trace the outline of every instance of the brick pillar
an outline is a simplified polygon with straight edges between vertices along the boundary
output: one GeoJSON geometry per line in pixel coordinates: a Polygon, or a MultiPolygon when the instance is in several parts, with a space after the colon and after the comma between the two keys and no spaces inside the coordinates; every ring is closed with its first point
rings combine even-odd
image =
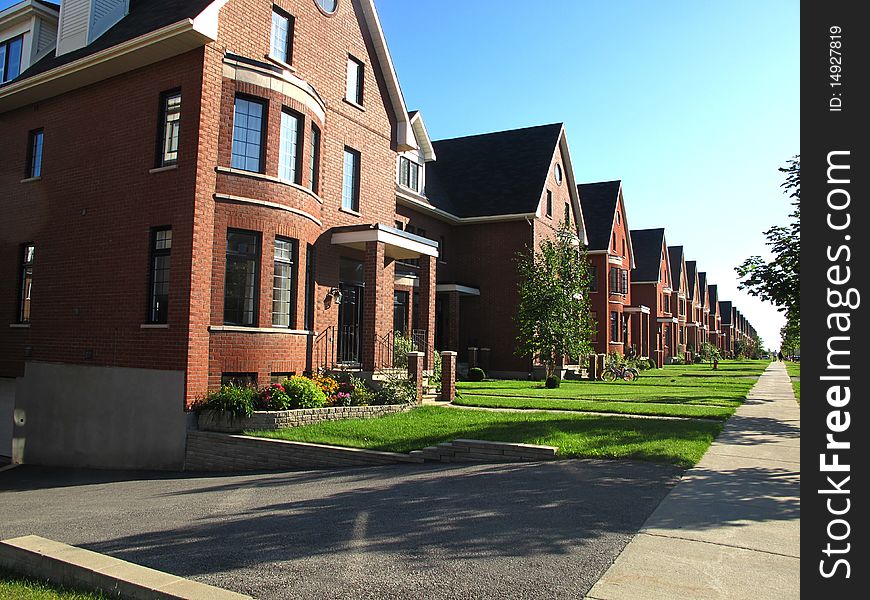
{"type": "Polygon", "coordinates": [[[365,293],[363,311],[363,321],[361,325],[361,360],[363,371],[373,371],[382,366],[376,364],[377,341],[387,334],[392,328],[393,293],[394,285],[393,269],[387,269],[385,263],[384,244],[376,242],[367,242],[366,246],[364,267],[365,293]]]}
{"type": "Polygon", "coordinates": [[[447,347],[449,350],[458,351],[459,347],[459,337],[460,325],[459,321],[460,315],[460,297],[458,292],[447,292],[447,329],[447,347]]]}
{"type": "Polygon", "coordinates": [[[443,351],[441,354],[441,400],[447,402],[451,402],[455,399],[456,393],[455,383],[456,379],[457,352],[453,351],[443,351]]]}
{"type": "Polygon", "coordinates": [[[416,383],[416,392],[417,402],[421,402],[423,395],[423,367],[425,359],[425,354],[421,352],[411,352],[407,354],[408,364],[408,370],[409,378],[416,383]]]}
{"type": "Polygon", "coordinates": [[[424,370],[431,370],[434,366],[434,343],[435,321],[436,277],[436,257],[422,255],[419,260],[420,265],[419,286],[419,307],[418,322],[420,327],[425,329],[426,333],[425,347],[420,349],[426,353],[424,370]]]}
{"type": "Polygon", "coordinates": [[[468,347],[468,365],[469,369],[471,368],[478,367],[478,348],[474,347],[468,347]]]}
{"type": "Polygon", "coordinates": [[[590,380],[597,380],[598,368],[598,354],[591,354],[589,357],[588,371],[588,375],[590,380]]]}

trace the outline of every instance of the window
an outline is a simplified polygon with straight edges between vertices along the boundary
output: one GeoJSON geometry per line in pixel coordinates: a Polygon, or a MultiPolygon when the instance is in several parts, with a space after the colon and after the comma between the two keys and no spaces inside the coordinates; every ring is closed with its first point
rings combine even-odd
{"type": "Polygon", "coordinates": [[[438,247],[439,257],[439,261],[446,264],[446,249],[445,236],[441,235],[440,238],[438,247]]]}
{"type": "Polygon", "coordinates": [[[619,269],[615,267],[611,267],[609,271],[609,293],[619,293],[619,269]]]}
{"type": "Polygon", "coordinates": [[[620,270],[620,285],[619,289],[621,294],[628,294],[628,270],[620,270]]]}
{"type": "Polygon", "coordinates": [[[272,324],[277,327],[290,327],[295,324],[295,281],[296,277],[295,262],[297,244],[296,240],[275,237],[274,260],[273,293],[272,324]]]}
{"type": "Polygon", "coordinates": [[[346,99],[358,105],[363,105],[364,75],[364,67],[362,62],[349,55],[347,63],[346,99]]]}
{"type": "Polygon", "coordinates": [[[226,372],[221,374],[221,386],[233,385],[239,387],[257,387],[257,373],[249,372],[226,372]]]}
{"type": "Polygon", "coordinates": [[[227,325],[256,326],[257,320],[257,299],[259,268],[259,234],[252,232],[236,230],[228,230],[227,235],[225,289],[224,306],[224,320],[227,325]]]}
{"type": "Polygon", "coordinates": [[[664,308],[664,312],[670,313],[671,312],[670,305],[670,295],[668,294],[664,294],[663,301],[664,308]]]}
{"type": "Polygon", "coordinates": [[[554,171],[554,175],[557,185],[561,186],[563,179],[563,172],[560,164],[556,163],[554,171]]]}
{"type": "Polygon", "coordinates": [[[261,100],[237,97],[235,101],[232,152],[232,167],[253,172],[262,172],[263,156],[263,150],[265,146],[263,142],[265,121],[264,117],[265,109],[265,102],[261,100]]]}
{"type": "Polygon", "coordinates": [[[615,253],[617,248],[616,235],[614,232],[612,235],[612,246],[611,246],[614,253],[615,253]]]}
{"type": "Polygon", "coordinates": [[[22,247],[20,277],[18,323],[29,323],[31,315],[31,295],[32,289],[33,269],[35,246],[34,244],[27,244],[22,247]]]}
{"type": "Polygon", "coordinates": [[[552,218],[553,210],[552,193],[549,189],[546,192],[546,215],[548,218],[552,218]]]}
{"type": "Polygon", "coordinates": [[[622,251],[621,256],[626,256],[626,242],[624,238],[622,240],[622,251]]]}
{"type": "Polygon", "coordinates": [[[298,151],[302,141],[302,134],[303,118],[298,114],[285,109],[281,114],[279,160],[279,178],[301,185],[302,179],[302,169],[301,165],[302,153],[298,151]]]}
{"type": "Polygon", "coordinates": [[[338,0],[316,0],[318,7],[322,9],[325,13],[330,14],[334,13],[337,10],[338,0]]]}
{"type": "Polygon", "coordinates": [[[281,384],[285,380],[290,378],[296,375],[296,371],[291,371],[289,372],[274,372],[270,373],[270,384],[281,384]]]}
{"type": "Polygon", "coordinates": [[[177,164],[180,126],[181,96],[180,90],[161,93],[160,112],[160,133],[157,164],[158,168],[177,164]]]}
{"type": "Polygon", "coordinates": [[[308,244],[306,250],[305,288],[304,323],[305,328],[309,331],[314,331],[315,285],[315,253],[314,246],[308,244]]]}
{"type": "Polygon", "coordinates": [[[570,205],[567,201],[564,205],[564,219],[566,223],[570,223],[570,205]]]}
{"type": "Polygon", "coordinates": [[[616,224],[619,225],[621,221],[621,219],[619,211],[617,211],[616,214],[616,224]]]}
{"type": "Polygon", "coordinates": [[[35,178],[41,176],[41,167],[43,151],[43,129],[38,129],[29,132],[28,145],[28,152],[27,156],[25,178],[35,178]]]}
{"type": "Polygon", "coordinates": [[[273,58],[285,63],[290,64],[292,60],[292,46],[294,27],[294,17],[277,7],[273,5],[270,50],[270,56],[273,58]]]}
{"type": "Polygon", "coordinates": [[[400,157],[399,162],[399,184],[418,192],[420,191],[419,178],[420,180],[420,165],[405,157],[400,157]]]}
{"type": "Polygon", "coordinates": [[[598,292],[598,269],[596,265],[590,265],[590,292],[598,292]]]}
{"type": "Polygon", "coordinates": [[[320,130],[316,125],[312,124],[311,131],[310,157],[309,172],[309,177],[311,189],[315,194],[319,193],[320,148],[320,130]]]}
{"type": "Polygon", "coordinates": [[[20,73],[23,42],[23,36],[18,36],[0,43],[0,84],[15,79],[20,73]]]}
{"type": "Polygon", "coordinates": [[[360,156],[359,152],[348,147],[345,147],[344,154],[344,167],[342,191],[342,208],[355,212],[359,212],[359,186],[360,156]]]}
{"type": "Polygon", "coordinates": [[[172,241],[172,228],[165,227],[151,230],[151,257],[150,280],[148,323],[163,324],[168,322],[168,303],[169,289],[170,257],[172,241]]]}
{"type": "Polygon", "coordinates": [[[408,334],[408,319],[409,297],[410,295],[408,291],[394,291],[393,316],[393,325],[395,334],[408,334]]]}
{"type": "Polygon", "coordinates": [[[619,342],[620,340],[619,336],[620,330],[620,326],[619,313],[615,312],[610,312],[610,342],[619,342]]]}

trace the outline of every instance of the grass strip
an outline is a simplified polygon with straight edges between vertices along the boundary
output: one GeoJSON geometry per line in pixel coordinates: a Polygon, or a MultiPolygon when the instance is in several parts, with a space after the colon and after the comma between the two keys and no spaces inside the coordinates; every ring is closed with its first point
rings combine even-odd
{"type": "Polygon", "coordinates": [[[108,600],[106,596],[98,593],[76,591],[18,575],[0,568],[0,600],[108,600]]]}
{"type": "Polygon", "coordinates": [[[465,438],[556,446],[560,457],[628,458],[667,463],[688,468],[699,461],[723,425],[718,421],[636,419],[617,416],[586,415],[578,413],[514,412],[473,411],[447,407],[420,407],[408,412],[372,419],[358,419],[326,422],[277,431],[245,432],[250,436],[398,452],[403,453],[459,438],[465,438]]]}

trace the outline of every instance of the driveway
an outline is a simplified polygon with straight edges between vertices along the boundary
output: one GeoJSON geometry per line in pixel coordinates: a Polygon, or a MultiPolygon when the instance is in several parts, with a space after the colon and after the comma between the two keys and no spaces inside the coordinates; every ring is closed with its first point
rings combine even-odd
{"type": "Polygon", "coordinates": [[[674,484],[681,471],[668,466],[627,461],[569,460],[553,462],[493,465],[401,465],[372,468],[218,476],[63,470],[21,467],[0,473],[0,539],[36,534],[263,599],[292,598],[581,598],[607,569],[674,484]]]}

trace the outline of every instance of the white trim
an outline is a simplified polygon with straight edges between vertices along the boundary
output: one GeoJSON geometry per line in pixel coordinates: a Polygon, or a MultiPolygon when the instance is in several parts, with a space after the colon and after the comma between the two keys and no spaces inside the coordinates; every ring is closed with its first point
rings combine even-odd
{"type": "Polygon", "coordinates": [[[396,195],[399,204],[417,210],[428,213],[432,216],[455,225],[515,221],[532,219],[537,218],[537,213],[519,213],[503,215],[484,216],[474,217],[457,217],[447,212],[413,198],[407,195],[401,194],[398,188],[396,195]]]}
{"type": "Polygon", "coordinates": [[[640,305],[638,306],[630,306],[624,308],[623,312],[633,313],[637,313],[650,314],[652,309],[644,305],[640,305]]]}
{"type": "Polygon", "coordinates": [[[146,330],[150,330],[169,329],[169,324],[141,324],[140,329],[146,330]]]}
{"type": "Polygon", "coordinates": [[[679,322],[677,318],[673,317],[658,317],[657,319],[657,323],[667,323],[678,324],[679,322]]]}
{"type": "Polygon", "coordinates": [[[20,180],[20,183],[28,183],[32,182],[39,181],[41,180],[41,176],[34,176],[36,177],[31,177],[20,180]]]}
{"type": "Polygon", "coordinates": [[[332,245],[345,245],[364,244],[371,241],[385,244],[403,249],[415,253],[435,257],[439,256],[437,248],[420,242],[415,241],[382,229],[376,229],[372,228],[358,231],[346,231],[333,233],[331,240],[332,245]]]}
{"type": "Polygon", "coordinates": [[[14,323],[9,325],[10,328],[22,329],[26,329],[31,327],[31,323],[14,323]]]}
{"type": "Polygon", "coordinates": [[[268,54],[263,57],[264,58],[285,70],[292,73],[296,73],[296,69],[292,65],[268,54]]]}
{"type": "Polygon", "coordinates": [[[233,202],[238,203],[250,204],[289,212],[303,217],[312,221],[320,227],[324,224],[318,219],[312,215],[304,211],[291,207],[272,202],[231,195],[214,193],[214,197],[215,201],[233,202]]]}
{"type": "Polygon", "coordinates": [[[410,121],[415,137],[420,144],[423,157],[425,162],[438,160],[437,159],[433,146],[421,114],[418,110],[410,121]]]}
{"type": "Polygon", "coordinates": [[[342,212],[358,217],[362,217],[361,213],[352,209],[347,208],[343,206],[339,206],[339,211],[342,212]]]}
{"type": "Polygon", "coordinates": [[[280,73],[264,67],[239,61],[226,55],[223,59],[222,75],[233,80],[258,86],[278,92],[303,104],[319,118],[321,127],[325,124],[326,116],[326,104],[318,92],[311,84],[290,72],[286,70],[280,73]]]}
{"type": "Polygon", "coordinates": [[[306,335],[314,335],[314,332],[306,330],[296,330],[284,328],[263,328],[223,325],[225,326],[209,326],[208,330],[212,333],[239,333],[262,334],[306,335]]]}
{"type": "Polygon", "coordinates": [[[456,292],[463,295],[467,295],[480,296],[480,290],[478,288],[456,284],[436,284],[436,292],[456,292]]]}
{"type": "Polygon", "coordinates": [[[343,102],[363,112],[367,112],[364,106],[356,102],[345,97],[341,99],[343,100],[343,102]]]}

